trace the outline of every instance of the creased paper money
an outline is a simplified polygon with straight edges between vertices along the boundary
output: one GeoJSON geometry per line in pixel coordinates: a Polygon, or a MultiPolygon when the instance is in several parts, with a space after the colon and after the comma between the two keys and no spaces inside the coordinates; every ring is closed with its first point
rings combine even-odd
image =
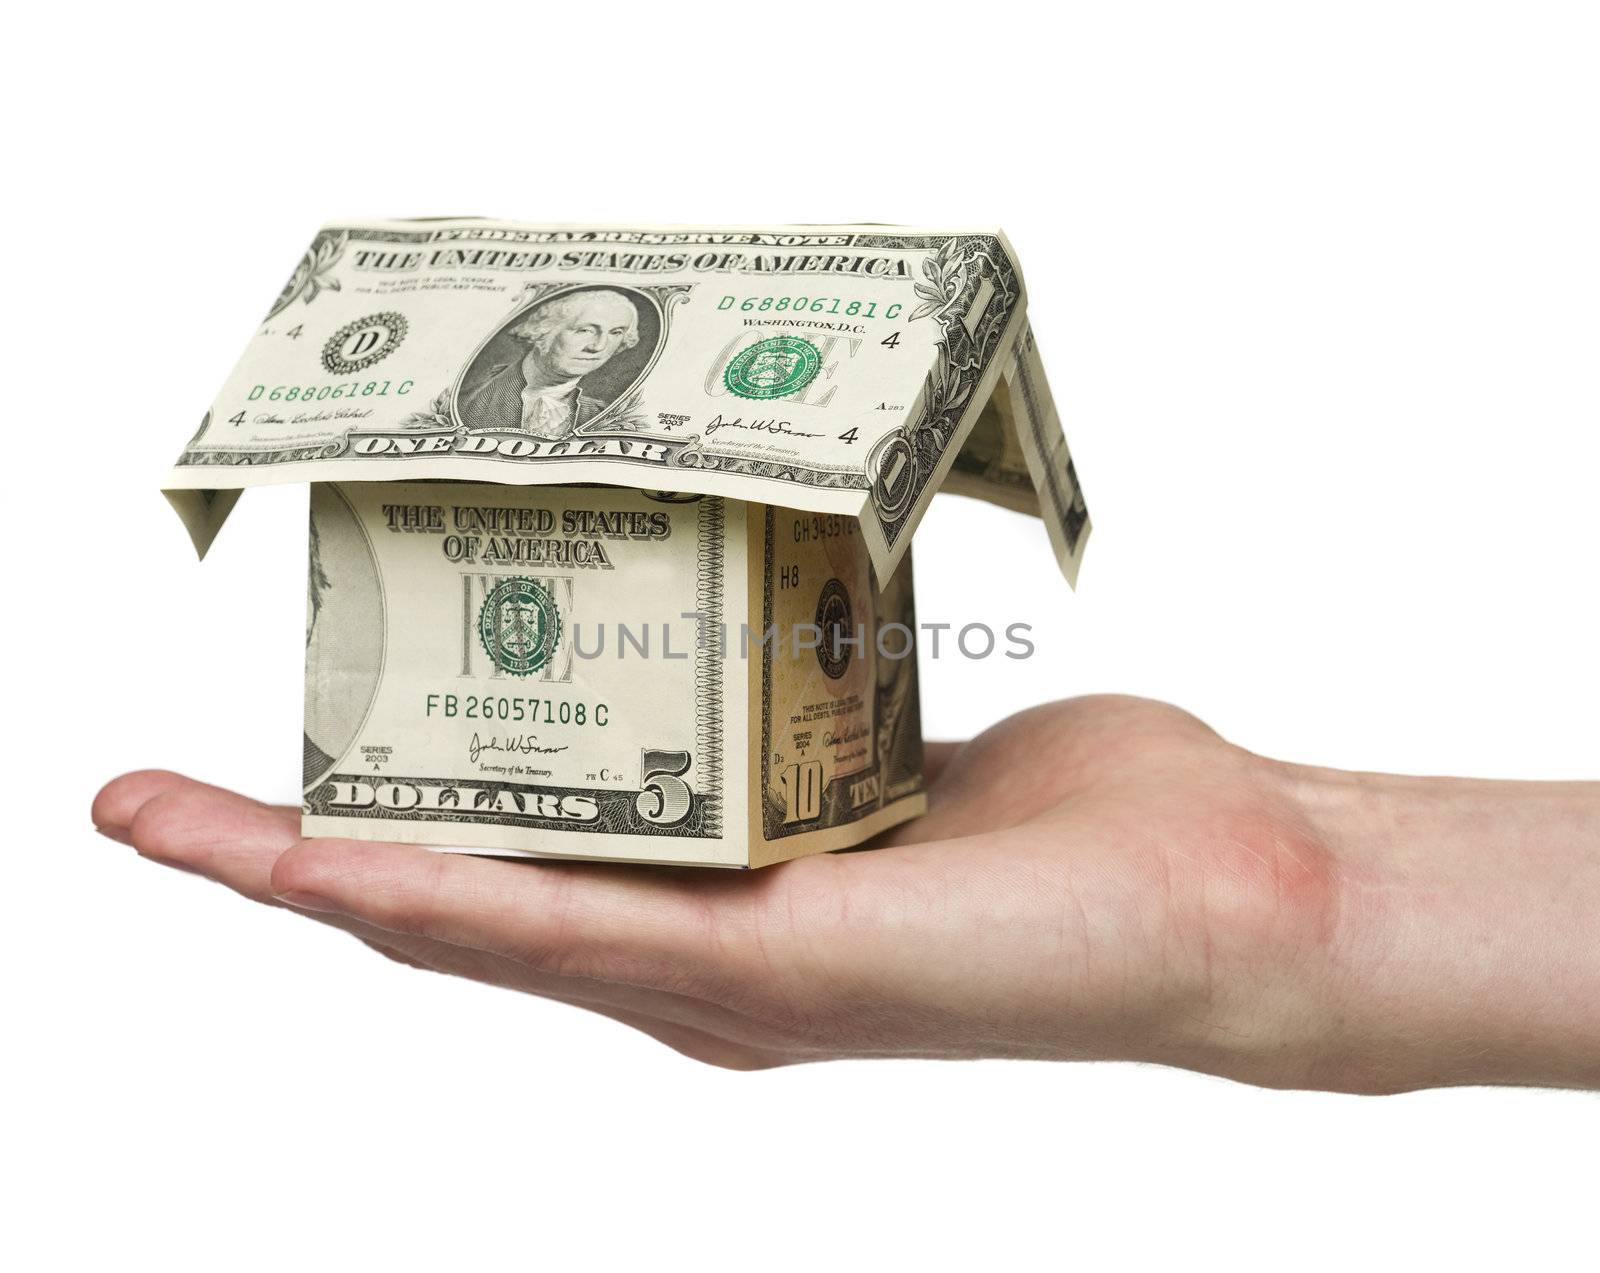
{"type": "Polygon", "coordinates": [[[482,852],[750,867],[858,843],[924,808],[910,560],[880,589],[854,519],[705,496],[659,495],[601,487],[520,487],[443,482],[313,486],[307,622],[303,822],[305,834],[405,841],[482,852]]]}
{"type": "Polygon", "coordinates": [[[696,493],[855,517],[880,582],[891,577],[928,502],[941,486],[1044,516],[1063,572],[1075,579],[1090,524],[1026,317],[1026,293],[1013,250],[998,230],[855,226],[741,228],[536,226],[469,220],[337,222],[321,229],[163,484],[203,554],[244,487],[261,483],[451,479],[520,485],[588,483],[696,493]]]}

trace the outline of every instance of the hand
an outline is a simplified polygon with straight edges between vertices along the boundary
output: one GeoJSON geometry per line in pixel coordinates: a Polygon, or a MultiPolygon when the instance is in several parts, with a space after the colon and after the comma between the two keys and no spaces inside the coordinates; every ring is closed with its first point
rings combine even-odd
{"type": "Polygon", "coordinates": [[[480,859],[395,844],[300,838],[298,809],[268,806],[167,772],[135,772],[108,784],[94,803],[95,825],[153,860],[205,874],[258,902],[283,906],[347,931],[394,960],[571,1003],[626,1023],[691,1056],[734,1069],[864,1055],[1154,1060],[1269,1085],[1376,1091],[1451,1082],[1600,1083],[1600,1023],[1576,1024],[1559,1007],[1573,988],[1595,1003],[1594,913],[1573,899],[1600,899],[1599,797],[1586,785],[1453,783],[1342,774],[1281,765],[1238,749],[1180,710],[1140,700],[1092,697],[1027,710],[962,746],[929,747],[930,813],[861,851],[808,858],[754,872],[480,859]],[[1520,831],[1540,826],[1547,845],[1487,873],[1465,844],[1499,819],[1520,831]],[[1566,929],[1587,953],[1551,982],[1566,929]],[[1550,872],[1566,872],[1570,906],[1539,895],[1550,872]]]}

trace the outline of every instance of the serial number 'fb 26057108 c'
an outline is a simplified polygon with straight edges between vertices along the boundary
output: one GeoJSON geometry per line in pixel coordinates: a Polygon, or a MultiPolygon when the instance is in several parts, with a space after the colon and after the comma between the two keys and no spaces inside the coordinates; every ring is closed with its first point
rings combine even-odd
{"type": "Polygon", "coordinates": [[[452,719],[493,721],[515,723],[606,726],[611,718],[607,703],[572,702],[567,700],[486,694],[482,695],[436,692],[426,695],[424,715],[452,719]]]}

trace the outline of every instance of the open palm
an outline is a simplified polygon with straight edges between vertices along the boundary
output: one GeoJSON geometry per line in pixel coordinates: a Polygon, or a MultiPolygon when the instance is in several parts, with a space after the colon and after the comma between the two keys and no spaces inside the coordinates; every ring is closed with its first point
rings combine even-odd
{"type": "Polygon", "coordinates": [[[1302,1043],[1304,965],[1326,958],[1337,918],[1331,851],[1295,796],[1297,772],[1236,749],[1184,712],[1144,700],[1090,697],[1021,712],[966,744],[929,747],[930,812],[860,851],[807,858],[755,872],[480,859],[385,843],[300,838],[298,809],[271,806],[170,773],[144,770],[112,781],[94,802],[95,825],[154,860],[200,872],[259,902],[289,907],[351,933],[392,959],[574,1004],[620,1020],[697,1059],[738,1069],[844,1056],[1119,1058],[1168,1062],[1259,1081],[1313,1081],[1283,1063],[1302,1043]]]}

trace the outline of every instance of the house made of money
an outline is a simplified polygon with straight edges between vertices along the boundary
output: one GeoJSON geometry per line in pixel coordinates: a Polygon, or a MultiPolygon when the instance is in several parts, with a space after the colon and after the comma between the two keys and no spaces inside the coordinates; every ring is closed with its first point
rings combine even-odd
{"type": "Polygon", "coordinates": [[[745,867],[856,845],[924,809],[911,537],[934,494],[953,491],[1041,517],[1065,577],[1074,582],[1091,527],[1030,325],[1017,256],[1000,230],[883,227],[574,227],[459,220],[342,222],[319,230],[173,469],[164,488],[203,557],[244,487],[287,480],[310,485],[302,786],[305,834],[409,842],[471,853],[745,867]]]}

